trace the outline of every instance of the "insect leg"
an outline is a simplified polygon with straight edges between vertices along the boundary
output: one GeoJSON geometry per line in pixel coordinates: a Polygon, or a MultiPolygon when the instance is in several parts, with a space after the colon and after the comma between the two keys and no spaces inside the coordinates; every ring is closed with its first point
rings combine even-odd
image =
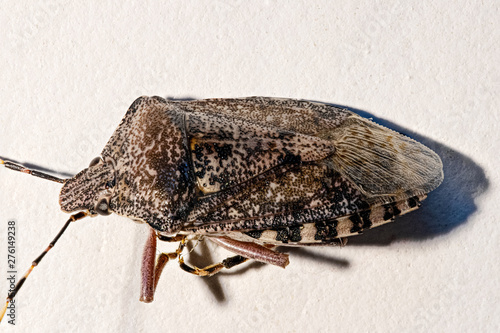
{"type": "Polygon", "coordinates": [[[186,236],[184,235],[180,235],[172,236],[172,237],[159,234],[157,234],[157,236],[158,240],[168,242],[174,242],[181,241],[185,240],[186,236]]]}
{"type": "Polygon", "coordinates": [[[146,242],[143,253],[143,258],[141,268],[141,288],[140,301],[147,303],[153,302],[155,290],[164,267],[170,259],[176,259],[185,247],[185,236],[180,236],[168,237],[157,234],[155,230],[151,228],[150,233],[146,242]],[[169,242],[180,241],[179,247],[175,252],[169,253],[162,253],[157,257],[155,263],[157,239],[169,242]]]}
{"type": "Polygon", "coordinates": [[[279,253],[271,249],[266,246],[251,242],[245,242],[239,241],[226,237],[206,237],[220,246],[239,255],[225,259],[220,263],[219,263],[200,268],[194,266],[190,266],[185,263],[182,257],[179,259],[180,267],[184,270],[190,273],[201,276],[211,276],[219,272],[224,268],[228,269],[245,262],[250,259],[279,266],[284,268],[289,264],[288,254],[279,253]]]}
{"type": "Polygon", "coordinates": [[[289,264],[289,256],[286,254],[277,252],[263,245],[258,244],[253,242],[245,242],[226,237],[211,237],[207,239],[209,239],[217,244],[222,247],[230,251],[240,255],[247,258],[256,260],[261,262],[275,265],[284,268],[289,264]]]}
{"type": "Polygon", "coordinates": [[[224,268],[228,269],[245,262],[249,259],[239,255],[231,257],[227,258],[220,263],[210,265],[203,268],[199,268],[194,266],[187,265],[182,257],[179,258],[179,262],[181,269],[187,272],[200,276],[212,276],[219,272],[224,268]]]}
{"type": "Polygon", "coordinates": [[[14,298],[34,268],[36,266],[40,263],[44,256],[48,253],[50,249],[52,249],[58,240],[62,235],[65,231],[71,222],[75,222],[88,216],[88,212],[80,212],[70,216],[70,217],[56,236],[45,250],[33,261],[31,266],[21,279],[17,283],[14,289],[7,297],[6,303],[4,307],[0,312],[0,322],[6,312],[8,305],[14,298]]]}
{"type": "Polygon", "coordinates": [[[154,284],[155,276],[155,267],[156,247],[157,241],[156,233],[154,229],[150,228],[150,232],[148,238],[144,247],[143,256],[141,267],[141,288],[140,301],[147,303],[152,302],[153,300],[155,288],[154,284]]]}

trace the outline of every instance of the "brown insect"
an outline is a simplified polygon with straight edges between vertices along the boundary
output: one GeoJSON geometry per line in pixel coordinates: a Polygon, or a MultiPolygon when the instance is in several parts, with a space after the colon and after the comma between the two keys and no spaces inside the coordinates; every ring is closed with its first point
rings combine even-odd
{"type": "Polygon", "coordinates": [[[178,259],[182,269],[197,275],[208,276],[251,259],[283,267],[288,264],[288,255],[274,251],[275,246],[333,245],[344,244],[345,238],[391,221],[397,216],[417,209],[427,193],[436,188],[443,180],[442,162],[434,152],[418,142],[346,110],[323,104],[298,100],[256,97],[237,99],[218,99],[183,101],[170,101],[157,97],[141,97],[133,103],[102,152],[88,167],[70,179],[61,179],[6,161],[1,161],[6,167],[63,184],[59,200],[62,211],[74,213],[49,246],[36,260],[8,297],[1,317],[31,271],[54,245],[70,223],[88,216],[117,214],[148,225],[150,232],[143,254],[141,301],[151,302],[162,270],[168,259],[178,259]],[[188,241],[209,239],[237,255],[221,262],[202,268],[187,265],[180,254],[188,241]],[[177,251],[156,257],[156,240],[180,242],[177,251]]]}

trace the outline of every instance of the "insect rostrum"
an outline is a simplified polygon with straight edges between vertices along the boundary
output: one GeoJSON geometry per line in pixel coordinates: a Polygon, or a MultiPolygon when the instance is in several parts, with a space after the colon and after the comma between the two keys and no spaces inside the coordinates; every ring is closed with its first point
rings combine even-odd
{"type": "MultiPolygon", "coordinates": [[[[178,258],[183,269],[199,275],[211,275],[252,258],[284,267],[288,262],[288,256],[274,251],[273,247],[279,245],[295,246],[321,244],[338,244],[339,240],[391,221],[396,217],[418,208],[425,196],[443,181],[442,162],[432,150],[407,137],[346,110],[323,104],[298,100],[256,97],[236,99],[218,99],[183,101],[171,101],[156,97],[141,97],[134,102],[98,158],[93,160],[89,166],[72,178],[64,180],[59,200],[62,210],[69,213],[82,212],[84,216],[118,214],[149,225],[151,234],[144,252],[142,301],[151,301],[161,270],[168,259],[178,258]],[[185,242],[202,238],[211,240],[237,254],[221,263],[203,268],[189,267],[180,255],[185,242]],[[181,242],[176,253],[162,255],[155,264],[154,251],[157,239],[181,242]]],[[[28,172],[20,166],[3,162],[10,168],[28,172]]]]}

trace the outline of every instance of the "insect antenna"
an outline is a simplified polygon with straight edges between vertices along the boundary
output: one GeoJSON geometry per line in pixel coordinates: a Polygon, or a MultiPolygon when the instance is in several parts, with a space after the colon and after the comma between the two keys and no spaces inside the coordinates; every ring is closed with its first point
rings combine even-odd
{"type": "Polygon", "coordinates": [[[9,169],[16,171],[17,171],[48,180],[60,183],[64,183],[66,181],[63,179],[61,179],[45,173],[27,168],[19,164],[14,163],[10,161],[5,161],[1,159],[0,160],[0,164],[2,164],[9,169]]]}
{"type": "Polygon", "coordinates": [[[9,293],[7,297],[5,306],[3,308],[0,313],[0,322],[1,322],[5,314],[9,304],[14,298],[34,268],[34,267],[38,265],[51,248],[53,248],[56,243],[65,231],[71,222],[77,221],[89,215],[89,212],[80,212],[70,216],[70,217],[56,236],[45,250],[33,261],[31,266],[21,279],[17,283],[14,289],[9,293]]]}

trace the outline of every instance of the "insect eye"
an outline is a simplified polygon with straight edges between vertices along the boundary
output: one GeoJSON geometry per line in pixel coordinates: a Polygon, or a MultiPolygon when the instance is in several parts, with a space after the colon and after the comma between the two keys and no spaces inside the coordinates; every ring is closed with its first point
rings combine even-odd
{"type": "Polygon", "coordinates": [[[101,161],[101,157],[94,157],[96,158],[92,159],[89,165],[89,167],[95,166],[96,165],[101,161]]]}
{"type": "Polygon", "coordinates": [[[106,216],[111,214],[111,212],[109,210],[109,203],[107,198],[102,198],[102,199],[98,201],[97,205],[95,206],[95,210],[99,215],[106,216]]]}

